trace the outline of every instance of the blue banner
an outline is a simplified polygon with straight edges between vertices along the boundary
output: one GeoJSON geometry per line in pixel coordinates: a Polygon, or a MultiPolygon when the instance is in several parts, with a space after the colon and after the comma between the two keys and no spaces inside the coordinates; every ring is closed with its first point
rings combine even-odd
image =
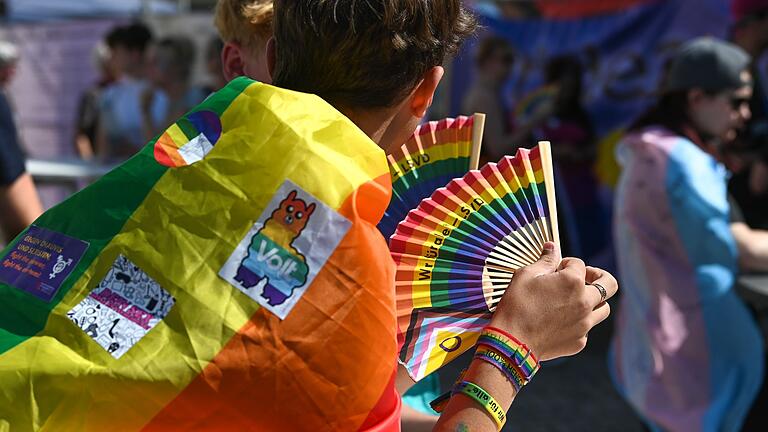
{"type": "MultiPolygon", "coordinates": [[[[687,40],[700,35],[726,37],[730,20],[727,0],[665,0],[632,7],[619,13],[574,19],[541,19],[505,20],[485,15],[480,17],[486,34],[498,35],[508,40],[516,51],[515,65],[504,95],[510,107],[531,91],[542,84],[542,71],[548,59],[563,54],[574,55],[581,59],[585,71],[583,100],[599,136],[630,122],[653,101],[663,65],[675,48],[687,40]]],[[[473,42],[466,45],[453,64],[450,88],[450,115],[465,114],[460,112],[462,99],[474,77],[472,54],[477,43],[485,35],[481,35],[473,42]]]]}

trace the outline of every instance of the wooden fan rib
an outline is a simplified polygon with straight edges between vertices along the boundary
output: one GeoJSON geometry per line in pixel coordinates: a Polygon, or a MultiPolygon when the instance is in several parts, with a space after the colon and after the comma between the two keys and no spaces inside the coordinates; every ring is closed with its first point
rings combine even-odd
{"type": "Polygon", "coordinates": [[[522,237],[518,231],[514,231],[500,240],[498,246],[511,250],[522,259],[530,263],[536,262],[537,257],[533,252],[528,244],[522,237]]]}

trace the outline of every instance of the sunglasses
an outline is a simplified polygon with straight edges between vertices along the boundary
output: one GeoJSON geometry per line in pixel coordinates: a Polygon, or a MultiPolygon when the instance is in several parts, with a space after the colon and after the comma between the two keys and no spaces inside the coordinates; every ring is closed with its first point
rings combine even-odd
{"type": "Polygon", "coordinates": [[[730,101],[731,106],[734,110],[738,110],[739,109],[746,104],[750,103],[751,98],[743,96],[737,96],[733,95],[735,96],[731,96],[730,101]]]}

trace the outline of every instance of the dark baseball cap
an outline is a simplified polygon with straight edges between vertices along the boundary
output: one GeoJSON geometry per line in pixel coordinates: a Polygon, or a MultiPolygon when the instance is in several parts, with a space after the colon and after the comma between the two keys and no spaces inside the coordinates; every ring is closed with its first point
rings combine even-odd
{"type": "Polygon", "coordinates": [[[683,44],[677,51],[672,59],[668,75],[664,87],[665,92],[677,91],[698,88],[710,92],[717,92],[731,89],[735,89],[751,84],[751,81],[745,81],[742,73],[749,68],[751,58],[744,50],[733,44],[710,37],[700,37],[683,44]]]}

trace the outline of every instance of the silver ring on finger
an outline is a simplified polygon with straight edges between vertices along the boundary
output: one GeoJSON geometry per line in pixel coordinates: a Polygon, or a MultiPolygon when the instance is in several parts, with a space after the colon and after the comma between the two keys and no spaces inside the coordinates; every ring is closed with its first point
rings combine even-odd
{"type": "Polygon", "coordinates": [[[607,298],[607,291],[601,284],[592,282],[594,283],[588,284],[594,286],[600,293],[601,299],[600,303],[605,302],[607,298]]]}

